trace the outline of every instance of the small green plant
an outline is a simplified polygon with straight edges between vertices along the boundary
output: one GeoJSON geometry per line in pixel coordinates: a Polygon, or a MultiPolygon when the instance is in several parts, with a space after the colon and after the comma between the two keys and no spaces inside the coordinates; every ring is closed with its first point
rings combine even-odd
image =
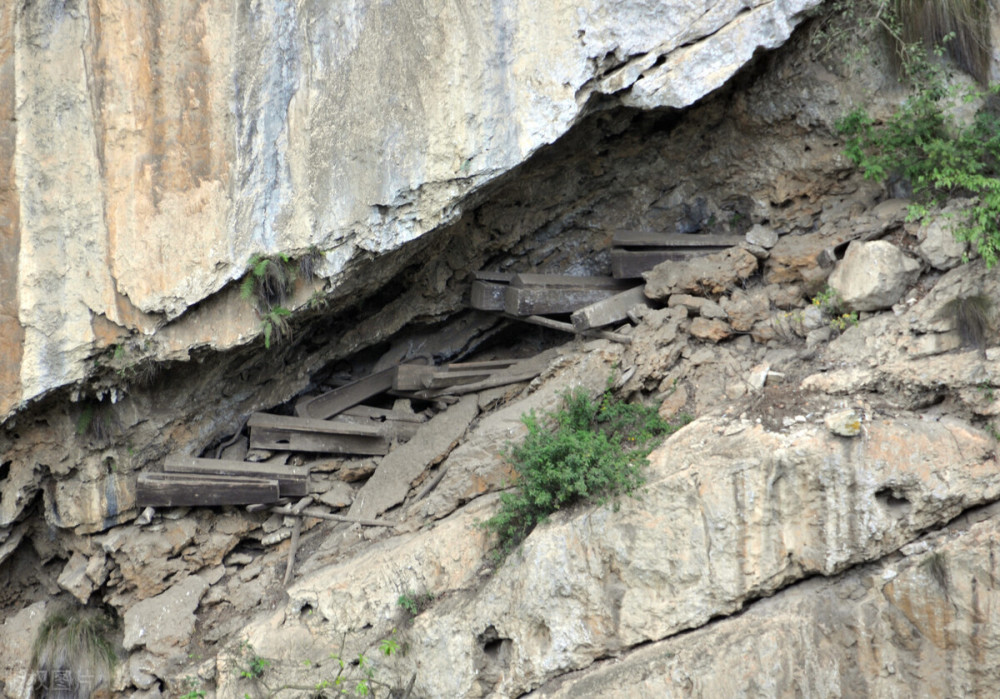
{"type": "Polygon", "coordinates": [[[291,325],[289,319],[291,315],[291,311],[283,307],[278,306],[262,314],[261,319],[261,328],[263,333],[265,348],[270,349],[273,342],[279,341],[287,338],[291,336],[291,325]]]}
{"type": "Polygon", "coordinates": [[[632,495],[644,482],[642,467],[648,463],[646,457],[659,440],[677,429],[659,417],[655,408],[620,401],[612,396],[610,379],[608,387],[596,402],[581,388],[563,395],[563,408],[540,417],[531,412],[521,417],[529,433],[520,445],[508,446],[504,454],[517,473],[513,491],[502,493],[500,511],[480,525],[497,536],[494,558],[501,561],[540,523],[557,510],[584,501],[603,503],[621,494],[632,495]]]}
{"type": "Polygon", "coordinates": [[[409,613],[411,617],[415,617],[428,608],[435,598],[434,594],[428,592],[420,594],[410,590],[398,597],[397,605],[409,613]]]}
{"type": "MultiPolygon", "coordinates": [[[[376,698],[381,697],[402,696],[401,688],[379,678],[379,666],[363,652],[348,661],[342,657],[347,634],[342,634],[339,651],[330,654],[329,659],[334,663],[334,673],[309,684],[286,683],[280,686],[270,686],[268,680],[272,663],[259,657],[249,643],[245,641],[239,645],[238,673],[241,678],[251,682],[259,689],[264,689],[263,697],[276,697],[286,692],[306,692],[312,698],[355,696],[376,698]]],[[[378,653],[388,659],[402,651],[394,629],[388,638],[381,639],[377,645],[378,653]]],[[[300,664],[322,674],[330,664],[318,661],[304,660],[300,664]]],[[[411,688],[416,675],[410,681],[411,688]]]]}
{"type": "Polygon", "coordinates": [[[288,254],[280,253],[275,256],[252,255],[248,262],[247,270],[240,288],[240,296],[246,300],[255,300],[259,309],[266,311],[283,304],[287,298],[295,279],[296,266],[288,254]]]}
{"type": "Polygon", "coordinates": [[[188,676],[183,679],[182,688],[187,690],[185,694],[180,695],[180,699],[204,699],[207,693],[202,689],[199,681],[196,677],[188,676]]]}
{"type": "Polygon", "coordinates": [[[240,643],[239,650],[239,664],[237,670],[241,678],[248,679],[259,679],[263,677],[267,669],[272,664],[269,660],[258,655],[252,645],[246,639],[240,643]]]}
{"type": "Polygon", "coordinates": [[[77,436],[84,438],[91,447],[99,449],[105,448],[113,444],[121,429],[120,421],[112,406],[103,402],[95,400],[90,400],[83,405],[76,421],[75,430],[77,436]]]}
{"type": "Polygon", "coordinates": [[[58,692],[72,689],[78,693],[72,696],[89,696],[94,690],[109,686],[118,660],[117,626],[113,618],[98,610],[85,608],[56,607],[39,626],[32,650],[31,668],[34,679],[34,696],[70,696],[58,692]]]}
{"type": "Polygon", "coordinates": [[[859,317],[857,312],[848,312],[838,292],[830,286],[826,286],[824,290],[812,298],[812,305],[819,308],[825,315],[830,316],[830,326],[840,332],[844,332],[849,327],[859,325],[859,317]]]}
{"type": "Polygon", "coordinates": [[[988,383],[982,382],[977,387],[980,392],[988,403],[994,402],[996,398],[994,387],[988,383]]]}

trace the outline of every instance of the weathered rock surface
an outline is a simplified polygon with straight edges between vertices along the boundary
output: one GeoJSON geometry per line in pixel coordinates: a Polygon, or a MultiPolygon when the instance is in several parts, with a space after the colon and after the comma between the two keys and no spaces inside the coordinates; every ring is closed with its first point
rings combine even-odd
{"type": "Polygon", "coordinates": [[[905,553],[830,579],[814,579],[757,602],[738,617],[723,619],[678,638],[652,644],[614,660],[604,661],[590,671],[553,682],[528,695],[534,697],[607,697],[864,696],[991,697],[1000,678],[997,664],[1000,590],[994,557],[1000,530],[1000,513],[993,507],[903,548],[905,553]]]}
{"type": "MultiPolygon", "coordinates": [[[[93,351],[124,341],[130,333],[151,334],[152,354],[184,358],[190,346],[205,343],[220,349],[245,342],[261,331],[253,308],[222,288],[242,275],[250,254],[323,252],[318,274],[340,285],[360,260],[391,251],[460,215],[465,198],[564,134],[586,110],[591,95],[642,108],[686,107],[723,84],[760,49],[780,46],[816,0],[781,3],[720,0],[697,6],[664,2],[516,5],[500,10],[485,2],[414,7],[363,2],[347,10],[318,1],[285,8],[185,2],[160,11],[111,1],[77,5],[70,13],[51,3],[32,3],[6,13],[0,31],[0,115],[4,130],[0,155],[0,259],[4,259],[0,302],[0,415],[59,386],[82,379],[93,351]],[[187,309],[214,296],[194,314],[187,309]]],[[[307,300],[313,288],[302,288],[295,305],[307,300]]]]}
{"type": "Polygon", "coordinates": [[[385,628],[393,623],[397,596],[407,589],[427,590],[448,600],[414,619],[411,634],[420,644],[416,688],[422,696],[516,696],[559,674],[590,665],[595,659],[696,626],[812,574],[830,575],[894,551],[927,528],[947,521],[969,507],[1000,498],[1000,479],[992,439],[959,420],[903,416],[866,422],[864,439],[845,440],[830,434],[822,425],[800,424],[788,432],[772,433],[749,421],[705,417],[682,430],[652,455],[648,486],[640,499],[623,501],[619,510],[607,507],[560,514],[536,530],[515,554],[484,583],[473,586],[487,540],[471,526],[483,513],[483,502],[450,517],[440,530],[388,541],[351,563],[331,568],[296,585],[287,608],[250,628],[251,637],[282,661],[291,661],[288,648],[316,650],[333,642],[299,626],[297,611],[305,605],[317,610],[332,629],[385,628]],[[501,653],[492,656],[476,638],[493,638],[501,653]]]}
{"type": "Polygon", "coordinates": [[[829,278],[829,283],[849,310],[856,311],[871,311],[889,308],[898,301],[907,288],[915,282],[920,272],[920,263],[907,255],[887,241],[878,240],[869,242],[853,242],[848,246],[844,259],[838,263],[829,278]]]}

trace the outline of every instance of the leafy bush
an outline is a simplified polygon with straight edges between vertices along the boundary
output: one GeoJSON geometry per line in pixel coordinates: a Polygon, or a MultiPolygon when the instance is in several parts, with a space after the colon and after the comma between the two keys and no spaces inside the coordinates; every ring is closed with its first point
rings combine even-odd
{"type": "Polygon", "coordinates": [[[501,510],[481,525],[498,536],[496,558],[500,560],[513,550],[536,526],[557,510],[584,501],[603,503],[620,494],[632,495],[644,482],[642,467],[648,464],[646,457],[659,440],[676,429],[660,418],[655,408],[622,402],[613,397],[609,387],[596,403],[582,387],[563,395],[563,408],[540,418],[532,412],[521,417],[529,433],[520,445],[507,447],[505,455],[517,472],[514,491],[501,494],[501,510]]]}
{"type": "Polygon", "coordinates": [[[981,109],[970,123],[962,123],[955,117],[959,104],[980,101],[987,105],[996,100],[1000,87],[966,88],[952,85],[941,59],[946,53],[984,83],[989,61],[988,8],[985,0],[870,0],[867,4],[877,9],[878,21],[893,41],[903,74],[916,92],[885,122],[876,121],[864,108],[855,109],[836,124],[838,131],[846,137],[845,152],[849,159],[861,168],[867,179],[882,180],[900,176],[911,185],[917,203],[911,207],[910,220],[924,218],[931,206],[939,206],[952,196],[972,196],[974,203],[954,221],[953,232],[960,239],[971,241],[988,266],[996,264],[1000,251],[1000,121],[990,109],[981,109]]]}

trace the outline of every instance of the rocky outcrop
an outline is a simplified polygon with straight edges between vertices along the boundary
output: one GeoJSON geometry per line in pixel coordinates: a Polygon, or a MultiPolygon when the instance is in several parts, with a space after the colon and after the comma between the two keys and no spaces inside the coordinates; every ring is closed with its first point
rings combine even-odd
{"type": "MultiPolygon", "coordinates": [[[[359,2],[347,9],[321,2],[237,7],[220,1],[138,7],[111,0],[88,4],[30,3],[5,14],[0,26],[1,123],[0,176],[0,257],[3,261],[0,309],[0,416],[53,389],[86,377],[94,352],[137,335],[146,355],[184,359],[191,346],[231,347],[257,336],[261,323],[251,307],[223,289],[243,274],[250,254],[322,255],[315,271],[332,284],[334,296],[349,294],[351,270],[459,217],[468,197],[564,134],[598,98],[646,108],[686,107],[723,84],[759,49],[780,46],[816,0],[783,3],[719,1],[698,7],[657,2],[628,5],[601,2],[514,6],[433,4],[419,8],[359,2]],[[209,299],[199,315],[188,310],[209,299]]],[[[304,303],[318,285],[307,285],[295,302],[304,303]]]]}

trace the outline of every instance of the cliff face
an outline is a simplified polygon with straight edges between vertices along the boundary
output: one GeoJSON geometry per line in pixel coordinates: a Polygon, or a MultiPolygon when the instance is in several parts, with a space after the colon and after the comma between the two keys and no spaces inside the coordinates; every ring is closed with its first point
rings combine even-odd
{"type": "Polygon", "coordinates": [[[49,391],[87,377],[94,352],[138,334],[152,357],[181,358],[197,344],[222,349],[251,340],[260,329],[253,311],[220,291],[243,274],[252,253],[323,254],[318,270],[336,295],[355,262],[389,252],[460,215],[469,196],[563,135],[593,103],[683,108],[718,87],[759,49],[780,45],[815,0],[780,3],[709,2],[695,5],[653,2],[607,3],[331,3],[133,2],[57,2],[20,3],[0,13],[0,173],[0,324],[0,417],[49,391]],[[218,307],[208,320],[192,321],[189,308],[202,303],[218,307]]]}
{"type": "Polygon", "coordinates": [[[958,263],[966,252],[939,222],[907,224],[905,204],[851,170],[832,124],[851,106],[877,93],[876,113],[904,96],[878,50],[859,66],[816,50],[815,34],[798,32],[780,52],[751,54],[785,40],[809,3],[557,4],[309,3],[95,3],[26,3],[0,16],[0,190],[0,489],[0,692],[27,698],[31,640],[55,601],[101,606],[118,620],[121,657],[112,684],[118,694],[150,699],[195,691],[232,698],[286,684],[314,688],[337,673],[329,654],[378,656],[379,641],[395,637],[408,652],[379,660],[375,677],[417,696],[916,696],[986,696],[997,683],[997,581],[993,552],[997,523],[998,347],[967,348],[945,307],[970,294],[1000,298],[999,270],[958,263]],[[502,337],[525,353],[560,342],[464,309],[473,269],[608,274],[611,233],[619,230],[743,234],[743,246],[693,264],[664,264],[646,280],[651,307],[634,311],[625,344],[577,341],[554,349],[538,380],[424,407],[435,415],[410,442],[434,453],[417,463],[397,443],[386,457],[310,460],[312,508],[390,520],[394,528],[306,519],[290,585],[282,584],[294,520],[241,508],[166,508],[140,514],[134,503],[137,473],[159,470],[166,454],[212,455],[253,410],[290,410],[289,400],[419,354],[450,362],[502,337]],[[523,433],[522,413],[552,409],[569,386],[599,392],[613,373],[621,394],[698,418],[652,454],[647,491],[619,506],[573,508],[539,527],[503,566],[493,566],[480,521],[493,513],[511,474],[502,446],[523,433]],[[280,252],[316,262],[317,279],[301,274],[287,304],[296,311],[294,337],[262,348],[260,314],[235,288],[251,254],[280,252]],[[828,283],[873,311],[837,327],[812,300],[828,283]],[[248,642],[270,668],[260,682],[245,676],[248,642]],[[414,617],[399,605],[404,594],[427,607],[414,617]]]}

